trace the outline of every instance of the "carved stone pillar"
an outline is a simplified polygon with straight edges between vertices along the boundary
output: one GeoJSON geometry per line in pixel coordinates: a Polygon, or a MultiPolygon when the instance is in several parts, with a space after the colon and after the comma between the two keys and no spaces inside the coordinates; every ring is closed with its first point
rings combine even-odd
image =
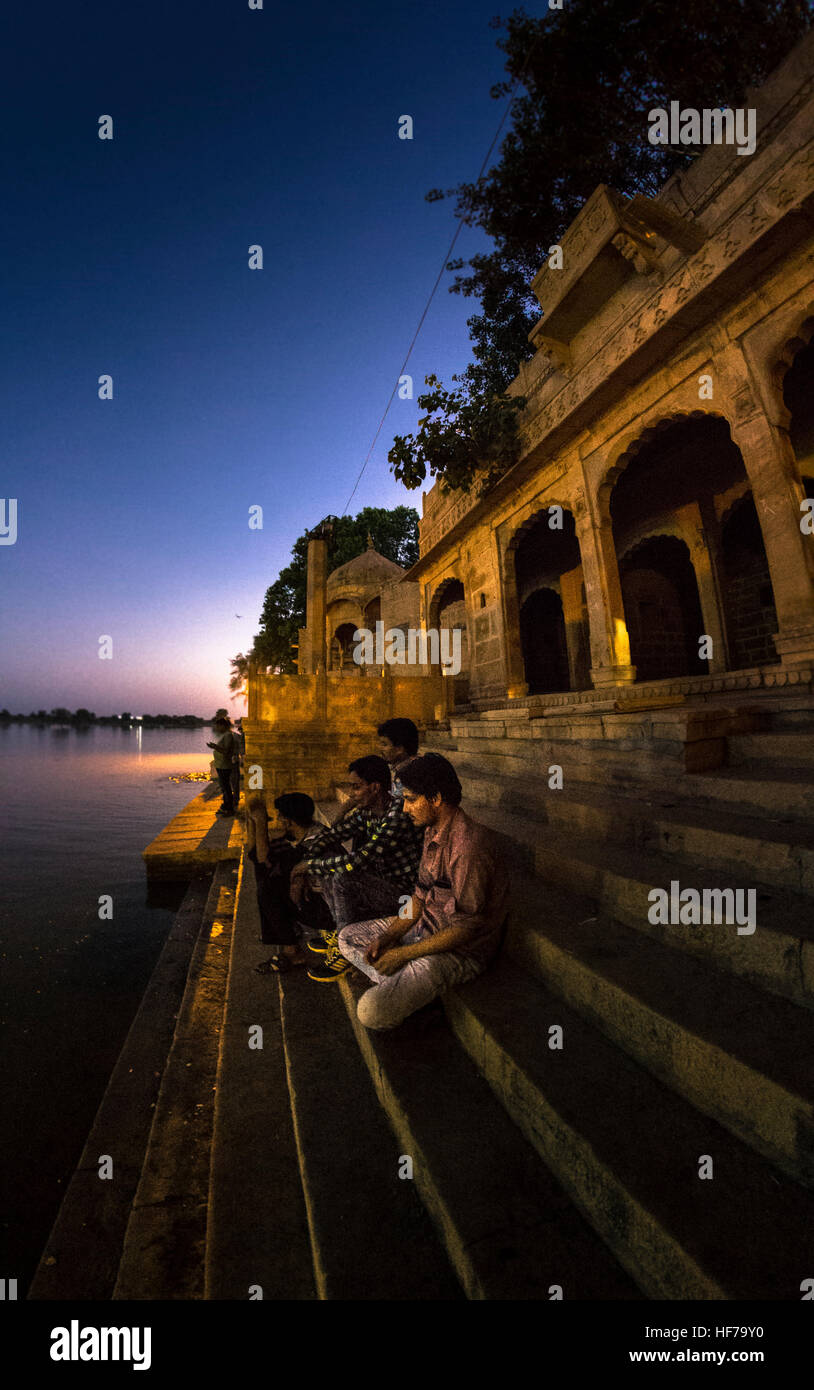
{"type": "Polygon", "coordinates": [[[560,575],[560,592],[562,603],[569,669],[570,687],[572,691],[585,690],[589,685],[589,660],[585,651],[582,595],[583,577],[582,567],[580,565],[571,571],[560,575]]]}
{"type": "Polygon", "coordinates": [[[586,591],[590,635],[591,661],[590,675],[594,686],[598,688],[634,683],[637,669],[630,663],[630,646],[624,611],[618,566],[609,514],[596,524],[581,489],[573,507],[586,591]]]}
{"type": "Polygon", "coordinates": [[[693,503],[677,510],[676,515],[683,536],[687,544],[697,583],[703,623],[703,633],[712,638],[712,654],[708,661],[709,674],[722,672],[727,669],[727,653],[720,595],[712,562],[710,543],[698,504],[693,503]]]}
{"type": "Polygon", "coordinates": [[[772,422],[760,408],[749,419],[731,428],[732,438],[740,449],[751,485],[762,532],[773,589],[779,629],[774,641],[783,665],[796,666],[814,664],[814,537],[802,534],[800,505],[803,493],[793,449],[785,426],[772,422]]]}
{"type": "Polygon", "coordinates": [[[525,678],[525,668],[522,649],[520,618],[520,608],[515,569],[515,550],[507,546],[502,548],[501,562],[504,616],[503,631],[503,641],[506,678],[506,693],[508,699],[524,698],[530,691],[525,678]]]}

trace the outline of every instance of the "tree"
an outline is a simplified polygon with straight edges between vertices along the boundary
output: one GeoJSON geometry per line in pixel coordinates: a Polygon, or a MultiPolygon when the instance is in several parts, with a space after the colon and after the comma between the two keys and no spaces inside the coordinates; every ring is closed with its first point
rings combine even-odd
{"type": "Polygon", "coordinates": [[[655,195],[668,176],[691,161],[694,153],[649,144],[647,112],[675,100],[695,109],[749,104],[744,88],[761,83],[812,24],[811,0],[714,0],[646,0],[567,0],[563,6],[534,19],[520,9],[493,24],[506,30],[498,45],[506,56],[507,79],[492,88],[492,97],[503,101],[518,83],[498,162],[478,180],[447,191],[430,190],[427,200],[456,197],[455,215],[469,226],[479,227],[494,241],[494,250],[447,264],[456,275],[450,290],[476,300],[480,310],[468,319],[474,357],[446,403],[432,404],[436,391],[418,399],[427,411],[416,436],[396,437],[389,458],[395,474],[409,488],[420,486],[429,472],[448,485],[470,489],[477,478],[489,486],[515,459],[517,410],[506,416],[505,389],[533,353],[527,338],[541,311],[529,288],[544,259],[599,183],[606,183],[624,195],[655,195]],[[507,450],[503,465],[480,455],[481,439],[502,436],[507,450]],[[460,429],[461,417],[477,427],[460,429]]]}
{"type": "MultiPolygon", "coordinates": [[[[297,643],[298,631],[306,622],[306,598],[308,533],[303,533],[293,545],[291,561],[267,591],[260,620],[260,629],[248,654],[241,653],[231,660],[232,672],[229,689],[238,692],[245,682],[250,661],[256,661],[260,667],[291,673],[296,669],[292,644],[297,643]]],[[[365,508],[354,517],[326,517],[333,527],[328,542],[328,566],[329,572],[359,555],[366,549],[369,534],[376,551],[406,568],[418,560],[418,516],[414,508],[400,506],[390,510],[372,507],[365,508]]]]}

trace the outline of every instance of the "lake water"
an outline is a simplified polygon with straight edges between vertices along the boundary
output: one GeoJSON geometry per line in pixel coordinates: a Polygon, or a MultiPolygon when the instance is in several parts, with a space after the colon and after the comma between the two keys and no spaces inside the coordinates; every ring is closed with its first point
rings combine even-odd
{"type": "Polygon", "coordinates": [[[165,906],[148,906],[146,873],[140,852],[178,810],[203,789],[203,784],[169,782],[172,773],[208,771],[210,730],[89,728],[83,731],[0,724],[0,752],[4,774],[0,817],[4,861],[2,911],[0,918],[0,1048],[3,1100],[0,1144],[0,1277],[18,1278],[19,1297],[23,1297],[83,1147],[109,1077],[172,922],[171,894],[164,893],[165,906]],[[113,920],[99,920],[99,896],[113,896],[113,920]]]}

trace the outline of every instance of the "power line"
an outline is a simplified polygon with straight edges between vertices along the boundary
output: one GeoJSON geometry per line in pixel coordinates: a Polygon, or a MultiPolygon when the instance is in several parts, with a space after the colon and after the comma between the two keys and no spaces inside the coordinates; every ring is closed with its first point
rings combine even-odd
{"type": "MultiPolygon", "coordinates": [[[[456,229],[421,315],[386,405],[379,422],[369,449],[342,514],[346,515],[369,462],[399,386],[401,378],[410,359],[412,352],[462,229],[465,224],[462,218],[458,220],[456,229]]],[[[476,182],[482,178],[513,102],[516,90],[525,74],[533,53],[542,35],[540,29],[530,46],[522,68],[513,82],[506,105],[490,145],[480,167],[476,182]]]]}

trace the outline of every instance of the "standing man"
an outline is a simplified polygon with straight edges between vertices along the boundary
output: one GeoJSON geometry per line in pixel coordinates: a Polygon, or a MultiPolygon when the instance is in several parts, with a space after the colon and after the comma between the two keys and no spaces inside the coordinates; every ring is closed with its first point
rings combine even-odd
{"type": "Polygon", "coordinates": [[[390,768],[392,781],[391,792],[394,800],[401,804],[403,800],[403,789],[400,780],[400,769],[418,753],[418,730],[413,721],[406,718],[392,718],[381,723],[377,730],[380,754],[387,762],[390,768]]]}
{"type": "Polygon", "coordinates": [[[237,719],[234,726],[235,752],[232,766],[231,781],[233,804],[236,810],[238,808],[240,799],[240,791],[241,769],[243,765],[245,754],[245,737],[242,727],[241,720],[237,719]]]}
{"type": "Polygon", "coordinates": [[[492,832],[460,810],[462,787],[453,766],[440,754],[428,753],[411,761],[402,771],[405,813],[424,830],[424,845],[417,886],[400,914],[347,926],[339,932],[338,947],[343,956],[374,982],[358,1001],[357,1014],[364,1026],[373,1029],[390,1029],[452,985],[463,983],[480,973],[499,948],[508,904],[508,875],[492,832]]]}
{"type": "Polygon", "coordinates": [[[237,747],[235,737],[231,730],[229,717],[219,717],[214,721],[213,728],[218,737],[217,742],[207,742],[207,747],[213,750],[213,757],[222,795],[222,803],[215,816],[225,818],[234,817],[236,809],[234,803],[231,783],[233,760],[237,747]]]}
{"type": "MultiPolygon", "coordinates": [[[[318,877],[337,930],[349,923],[363,919],[371,913],[395,913],[402,899],[412,894],[421,853],[422,835],[390,795],[390,769],[383,758],[370,754],[349,764],[350,795],[348,808],[333,825],[311,841],[307,862],[310,877],[318,877]],[[344,848],[347,840],[351,841],[350,849],[344,848]]],[[[311,949],[325,956],[324,965],[308,971],[310,978],[329,983],[344,974],[349,965],[337,949],[336,930],[325,937],[324,946],[311,945],[311,949]]]]}

